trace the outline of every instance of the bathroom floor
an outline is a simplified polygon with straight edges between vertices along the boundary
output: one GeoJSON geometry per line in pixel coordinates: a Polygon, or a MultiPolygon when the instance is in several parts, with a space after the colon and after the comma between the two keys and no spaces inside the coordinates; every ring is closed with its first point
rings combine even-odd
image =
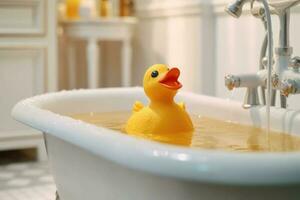
{"type": "Polygon", "coordinates": [[[24,162],[20,163],[16,163],[3,165],[0,165],[0,200],[55,200],[55,195],[56,189],[53,178],[50,173],[48,167],[47,162],[24,162]]]}

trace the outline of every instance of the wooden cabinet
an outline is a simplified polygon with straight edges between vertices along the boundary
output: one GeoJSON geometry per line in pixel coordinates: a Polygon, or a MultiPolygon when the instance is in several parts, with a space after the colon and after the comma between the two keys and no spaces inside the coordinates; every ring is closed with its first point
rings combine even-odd
{"type": "Polygon", "coordinates": [[[19,123],[12,119],[10,113],[13,106],[22,99],[49,91],[53,91],[57,90],[57,69],[56,26],[56,0],[1,0],[0,3],[0,150],[16,149],[25,148],[38,147],[39,159],[45,159],[45,153],[42,134],[19,123]]]}

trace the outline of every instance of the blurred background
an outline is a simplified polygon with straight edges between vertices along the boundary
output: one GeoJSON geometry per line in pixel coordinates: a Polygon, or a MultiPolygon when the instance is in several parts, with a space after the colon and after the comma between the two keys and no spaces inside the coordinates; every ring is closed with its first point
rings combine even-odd
{"type": "MultiPolygon", "coordinates": [[[[174,67],[178,67],[182,70],[181,80],[184,90],[238,101],[242,101],[245,92],[244,88],[228,91],[224,85],[224,75],[229,74],[257,72],[260,49],[264,34],[264,29],[261,21],[250,15],[248,7],[239,21],[224,13],[224,7],[231,1],[225,0],[13,0],[0,0],[0,147],[0,200],[19,199],[54,199],[55,187],[46,162],[47,158],[41,134],[26,127],[13,120],[10,115],[12,107],[22,99],[47,92],[83,88],[122,87],[141,85],[141,81],[145,70],[148,66],[158,63],[164,63],[174,67]]],[[[300,54],[300,26],[296,23],[300,22],[300,6],[292,8],[291,21],[291,42],[295,55],[300,54]]],[[[289,97],[288,107],[298,109],[300,104],[295,97],[289,97]]],[[[274,17],[274,34],[278,32],[278,20],[274,17]]],[[[277,39],[275,34],[275,45],[277,39]]]]}

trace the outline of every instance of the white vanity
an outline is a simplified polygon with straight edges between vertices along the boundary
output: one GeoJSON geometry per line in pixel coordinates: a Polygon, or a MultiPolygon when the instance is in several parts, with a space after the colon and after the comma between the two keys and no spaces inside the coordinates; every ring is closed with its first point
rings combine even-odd
{"type": "Polygon", "coordinates": [[[46,158],[42,134],[24,126],[12,119],[10,113],[14,104],[20,100],[34,95],[57,90],[56,28],[56,0],[0,0],[0,89],[1,93],[0,100],[0,150],[20,149],[38,147],[38,158],[42,160],[46,158]]]}

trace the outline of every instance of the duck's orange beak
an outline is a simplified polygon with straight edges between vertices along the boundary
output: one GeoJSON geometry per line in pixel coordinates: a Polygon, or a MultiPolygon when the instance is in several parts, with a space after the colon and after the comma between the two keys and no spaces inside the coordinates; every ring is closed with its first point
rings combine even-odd
{"type": "Polygon", "coordinates": [[[177,68],[173,68],[169,70],[164,77],[160,80],[159,79],[159,83],[160,83],[164,86],[170,89],[176,90],[181,88],[182,86],[182,85],[178,80],[180,74],[180,70],[177,68]]]}

